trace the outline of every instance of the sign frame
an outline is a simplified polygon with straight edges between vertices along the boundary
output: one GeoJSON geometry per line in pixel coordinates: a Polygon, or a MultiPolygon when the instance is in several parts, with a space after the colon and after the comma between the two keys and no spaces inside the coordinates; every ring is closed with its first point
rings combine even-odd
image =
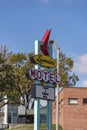
{"type": "Polygon", "coordinates": [[[34,98],[46,100],[54,101],[55,99],[55,88],[54,87],[50,87],[45,85],[37,84],[33,84],[31,88],[31,97],[34,98]]]}
{"type": "Polygon", "coordinates": [[[30,57],[31,62],[35,64],[39,64],[41,66],[51,68],[56,67],[57,64],[55,59],[52,58],[52,57],[40,54],[35,55],[30,57]]]}

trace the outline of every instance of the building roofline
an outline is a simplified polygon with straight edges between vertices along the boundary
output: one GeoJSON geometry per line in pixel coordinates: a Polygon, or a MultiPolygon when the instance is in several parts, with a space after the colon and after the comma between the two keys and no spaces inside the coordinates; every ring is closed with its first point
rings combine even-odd
{"type": "Polygon", "coordinates": [[[87,87],[61,87],[60,91],[59,92],[59,93],[63,91],[65,89],[87,89],[87,87]]]}

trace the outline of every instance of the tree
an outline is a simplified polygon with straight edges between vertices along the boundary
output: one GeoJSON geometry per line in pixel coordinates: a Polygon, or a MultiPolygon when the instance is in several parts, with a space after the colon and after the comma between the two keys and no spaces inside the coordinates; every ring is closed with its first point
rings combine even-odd
{"type": "Polygon", "coordinates": [[[78,76],[76,74],[72,72],[74,62],[73,61],[71,58],[66,57],[66,55],[61,52],[60,51],[59,58],[59,74],[61,78],[61,83],[60,81],[59,87],[68,87],[75,86],[77,81],[79,80],[78,76]]]}
{"type": "MultiPolygon", "coordinates": [[[[0,56],[0,78],[0,97],[1,101],[4,101],[6,99],[2,97],[4,96],[8,96],[5,98],[9,99],[7,100],[7,104],[8,102],[12,104],[18,104],[26,105],[26,109],[27,108],[30,100],[30,95],[31,85],[34,81],[26,78],[26,69],[32,67],[34,67],[35,66],[31,63],[30,58],[33,54],[33,53],[26,54],[22,53],[18,53],[14,54],[12,53],[8,53],[6,46],[2,47],[1,45],[0,56]],[[27,101],[25,104],[25,96],[27,101]]],[[[61,52],[59,56],[59,74],[61,78],[61,83],[60,81],[59,87],[64,87],[75,86],[76,82],[79,80],[77,75],[76,75],[72,72],[73,64],[73,60],[70,58],[66,57],[66,55],[61,52]]],[[[56,74],[56,69],[54,71],[56,74]]],[[[44,84],[43,81],[42,83],[44,84]]]]}
{"type": "MultiPolygon", "coordinates": [[[[13,92],[17,94],[18,95],[13,97],[16,98],[16,103],[24,105],[25,103],[24,104],[25,100],[25,96],[27,100],[27,103],[30,102],[29,101],[31,86],[31,85],[33,81],[30,79],[30,80],[26,78],[26,69],[34,65],[29,61],[29,58],[32,54],[31,53],[26,55],[22,53],[16,53],[18,54],[14,54],[10,55],[9,60],[10,64],[12,65],[14,69],[15,81],[15,88],[13,92]]],[[[27,105],[26,103],[26,108],[27,106],[28,104],[27,105]]]]}
{"type": "Polygon", "coordinates": [[[9,53],[7,53],[7,49],[6,46],[1,46],[0,51],[0,102],[4,101],[3,102],[2,105],[6,105],[4,104],[8,103],[8,101],[6,102],[4,102],[6,98],[7,100],[6,94],[7,96],[9,92],[10,95],[11,90],[13,90],[15,85],[14,74],[13,73],[13,69],[12,65],[10,65],[8,61],[9,53]]]}

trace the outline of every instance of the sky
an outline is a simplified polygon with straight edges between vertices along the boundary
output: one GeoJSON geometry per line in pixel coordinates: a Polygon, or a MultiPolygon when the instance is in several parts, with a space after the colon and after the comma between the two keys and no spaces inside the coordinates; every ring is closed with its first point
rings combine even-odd
{"type": "MultiPolygon", "coordinates": [[[[37,40],[41,40],[44,34],[47,29],[51,29],[50,40],[55,40],[57,45],[60,49],[66,56],[71,58],[74,62],[73,72],[78,75],[79,79],[79,82],[75,85],[78,87],[87,87],[87,0],[0,0],[0,45],[6,45],[9,50],[15,53],[20,52],[27,53],[34,52],[34,41],[37,40]]],[[[53,54],[56,55],[56,51],[57,50],[53,49],[53,54]]]]}

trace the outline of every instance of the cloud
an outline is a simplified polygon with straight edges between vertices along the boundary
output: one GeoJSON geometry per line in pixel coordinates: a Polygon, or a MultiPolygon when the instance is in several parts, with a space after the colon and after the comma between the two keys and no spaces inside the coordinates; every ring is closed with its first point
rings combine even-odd
{"type": "Polygon", "coordinates": [[[82,74],[87,74],[87,54],[82,54],[84,55],[78,56],[76,58],[74,64],[74,70],[79,73],[82,74]]]}
{"type": "Polygon", "coordinates": [[[82,83],[82,87],[87,87],[87,80],[84,80],[82,83]]]}

